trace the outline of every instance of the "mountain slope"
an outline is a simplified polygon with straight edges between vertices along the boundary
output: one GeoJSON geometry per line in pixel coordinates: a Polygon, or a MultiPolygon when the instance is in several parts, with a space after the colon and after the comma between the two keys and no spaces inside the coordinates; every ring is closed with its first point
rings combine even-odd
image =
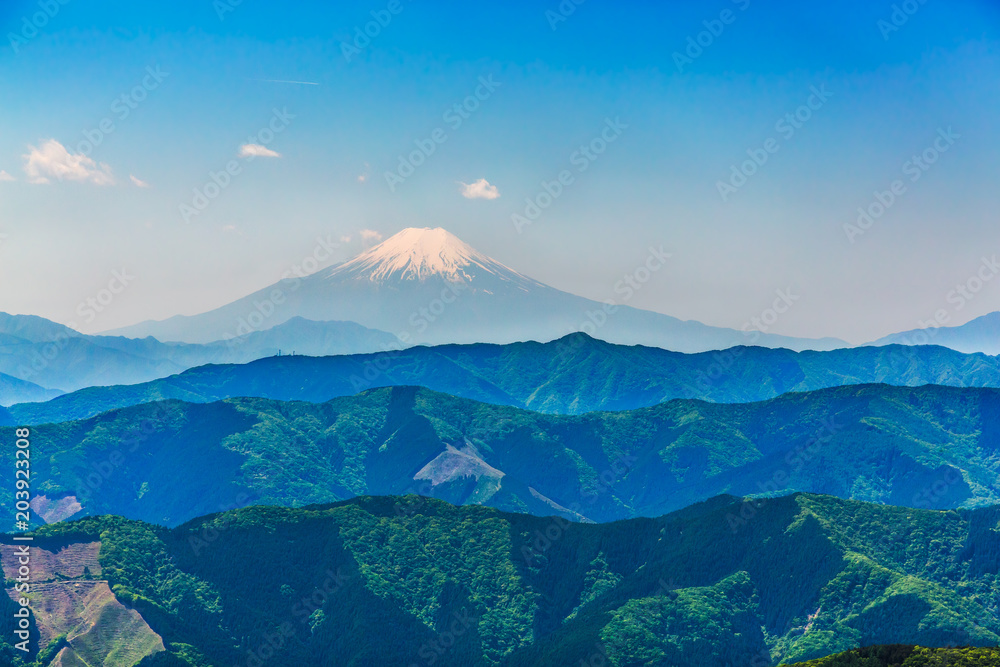
{"type": "MultiPolygon", "coordinates": [[[[141,664],[208,665],[433,665],[448,666],[630,665],[767,666],[820,657],[861,644],[903,642],[934,646],[953,644],[997,645],[1000,623],[990,607],[1000,560],[999,509],[955,512],[933,512],[841,501],[829,497],[800,494],[767,502],[743,531],[731,531],[727,517],[741,511],[742,500],[724,497],[659,518],[598,525],[575,524],[417,498],[359,498],[346,503],[295,510],[257,506],[202,518],[171,530],[108,516],[47,527],[36,535],[36,549],[99,544],[99,572],[120,603],[136,612],[167,649],[141,664]]],[[[8,624],[12,614],[3,608],[0,624],[8,624]]],[[[76,571],[67,584],[83,583],[76,571]]]]}
{"type": "MultiPolygon", "coordinates": [[[[296,506],[369,494],[419,493],[462,504],[484,504],[506,510],[598,521],[658,515],[722,493],[765,496],[799,490],[879,502],[940,509],[1000,502],[1000,390],[868,385],[786,395],[763,403],[729,405],[680,400],[629,412],[555,416],[470,401],[415,388],[379,389],[322,404],[273,402],[263,399],[233,399],[214,404],[155,403],[114,411],[81,421],[32,428],[35,512],[51,522],[74,515],[112,513],[171,526],[241,501],[296,506]]],[[[0,441],[14,441],[12,429],[0,429],[0,441]]]]}
{"type": "Polygon", "coordinates": [[[548,341],[573,332],[590,330],[602,339],[617,343],[650,345],[683,352],[700,352],[753,342],[763,346],[796,349],[831,349],[847,345],[835,339],[806,340],[713,327],[623,305],[608,316],[605,304],[569,294],[537,282],[480,253],[443,229],[406,229],[349,262],[304,277],[286,280],[215,310],[195,316],[180,316],[157,322],[147,322],[109,332],[132,337],[154,336],[159,339],[201,343],[221,339],[262,303],[270,303],[268,322],[277,324],[297,315],[316,320],[347,320],[396,334],[402,344],[505,343],[528,340],[548,341]]]}
{"type": "Polygon", "coordinates": [[[980,317],[960,326],[919,329],[891,335],[875,341],[872,345],[887,345],[891,344],[918,345],[930,344],[943,346],[966,353],[981,352],[991,355],[1000,355],[1000,312],[995,312],[980,317]]]}
{"type": "Polygon", "coordinates": [[[882,383],[908,386],[933,385],[1000,387],[1000,357],[965,355],[945,348],[893,346],[796,353],[788,350],[744,347],[718,352],[687,355],[655,348],[616,346],[578,333],[550,343],[420,347],[390,353],[324,358],[287,357],[266,359],[244,366],[210,366],[140,385],[85,389],[46,403],[18,405],[11,410],[23,424],[82,419],[112,409],[163,399],[210,402],[236,396],[321,402],[374,387],[415,385],[470,399],[550,413],[579,414],[596,410],[625,410],[654,405],[679,397],[730,403],[766,400],[791,391],[806,391],[851,384],[882,383]]]}

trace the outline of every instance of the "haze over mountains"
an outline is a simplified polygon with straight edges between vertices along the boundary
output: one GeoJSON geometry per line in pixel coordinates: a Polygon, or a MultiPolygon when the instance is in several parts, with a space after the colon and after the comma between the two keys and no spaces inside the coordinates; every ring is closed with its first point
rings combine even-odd
{"type": "MultiPolygon", "coordinates": [[[[271,328],[297,316],[316,321],[350,321],[394,334],[393,347],[423,344],[536,341],[546,342],[580,330],[613,343],[646,345],[682,352],[701,352],[748,344],[797,350],[827,350],[850,346],[837,338],[808,339],[714,327],[628,306],[637,278],[629,275],[615,285],[615,310],[609,314],[605,304],[562,292],[523,275],[480,252],[443,229],[407,228],[350,261],[305,276],[284,280],[220,308],[196,316],[177,316],[161,321],[148,321],[106,333],[130,337],[152,336],[162,341],[209,343],[271,328]]],[[[916,330],[888,335],[870,344],[940,345],[968,353],[1000,354],[1000,312],[983,316],[964,325],[916,330]]],[[[650,249],[653,265],[669,261],[661,249],[650,249]]]]}
{"type": "MultiPolygon", "coordinates": [[[[679,352],[714,351],[747,344],[794,350],[844,349],[848,344],[832,339],[806,340],[712,327],[622,305],[610,313],[602,304],[556,290],[520,274],[484,255],[442,229],[407,229],[348,262],[302,278],[285,281],[216,310],[201,315],[144,323],[99,336],[85,335],[40,317],[0,314],[0,405],[45,401],[59,394],[93,386],[130,385],[163,378],[205,364],[244,363],[281,353],[320,356],[378,352],[428,343],[547,341],[581,329],[605,341],[652,346],[679,352]]],[[[922,330],[886,336],[871,345],[939,345],[967,353],[1000,354],[1000,312],[957,327],[922,330]]],[[[886,382],[910,384],[922,381],[949,384],[970,384],[942,372],[898,381],[889,372],[886,382]]],[[[685,396],[730,400],[689,390],[685,396]]],[[[753,390],[732,400],[754,400],[753,390]]],[[[860,381],[883,381],[875,373],[860,381]]]]}
{"type": "Polygon", "coordinates": [[[89,336],[40,317],[0,313],[0,405],[31,401],[46,400],[62,393],[87,387],[137,383],[164,377],[198,366],[211,363],[241,363],[276,355],[280,352],[319,355],[346,354],[384,349],[396,339],[387,333],[371,330],[351,322],[311,322],[298,317],[265,331],[253,332],[239,338],[202,345],[163,343],[153,338],[133,339],[117,336],[89,336]]]}
{"type": "MultiPolygon", "coordinates": [[[[847,344],[835,339],[810,340],[714,327],[626,306],[637,279],[626,276],[615,288],[617,309],[609,314],[607,305],[552,288],[517,272],[467,245],[444,229],[410,228],[402,231],[354,259],[304,277],[285,280],[218,309],[195,316],[178,316],[159,322],[149,321],[107,333],[132,337],[155,336],[158,340],[203,343],[224,339],[251,328],[267,328],[297,316],[319,321],[344,320],[396,334],[401,345],[457,343],[506,343],[529,340],[549,341],[580,330],[614,343],[650,345],[681,352],[699,352],[747,344],[794,349],[833,349],[847,344]]],[[[660,249],[652,249],[648,266],[662,266],[669,260],[660,249]]],[[[648,281],[651,269],[643,266],[648,281]]]]}

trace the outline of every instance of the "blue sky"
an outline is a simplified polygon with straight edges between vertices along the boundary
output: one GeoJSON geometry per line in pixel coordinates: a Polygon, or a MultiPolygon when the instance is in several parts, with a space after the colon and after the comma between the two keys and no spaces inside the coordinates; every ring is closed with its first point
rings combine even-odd
{"type": "Polygon", "coordinates": [[[7,1],[0,9],[0,172],[0,299],[0,310],[37,314],[95,332],[147,319],[202,312],[272,283],[315,249],[318,237],[337,241],[341,260],[408,226],[443,226],[487,254],[554,287],[597,299],[612,298],[614,284],[644,261],[650,245],[667,247],[674,259],[628,304],[736,329],[768,307],[780,288],[800,297],[771,331],[800,336],[838,336],[857,343],[913,327],[944,307],[956,324],[1000,308],[1000,282],[988,284],[959,310],[947,295],[1000,249],[997,220],[1000,166],[1000,7],[994,2],[915,0],[892,22],[895,3],[629,2],[585,1],[561,17],[558,3],[320,2],[279,3],[245,0],[221,15],[214,0],[182,1],[160,8],[134,2],[50,1],[59,9],[28,39],[39,2],[7,1]],[[575,180],[532,224],[516,231],[512,218],[566,169],[575,180]],[[384,175],[439,129],[447,138],[406,181],[391,189],[384,175]],[[123,268],[135,278],[93,322],[81,322],[77,305],[100,291],[123,268]],[[844,231],[898,179],[906,191],[860,236],[844,231]],[[724,201],[718,185],[770,140],[778,149],[724,201]],[[186,220],[180,211],[234,160],[239,171],[204,210],[186,220]],[[608,119],[628,128],[580,173],[575,152],[599,137],[608,119]],[[914,183],[903,169],[950,128],[953,140],[914,183]],[[478,91],[482,77],[500,84],[455,128],[444,113],[478,91]],[[293,117],[262,146],[279,157],[240,158],[241,145],[259,143],[276,110],[293,117]],[[349,60],[342,51],[373,13],[392,19],[349,60]],[[460,185],[483,178],[500,197],[466,199],[460,185]],[[814,107],[790,136],[776,124],[811,101],[814,107]],[[704,46],[679,67],[676,57],[700,37],[704,46]],[[102,140],[83,155],[87,133],[102,140]]]}

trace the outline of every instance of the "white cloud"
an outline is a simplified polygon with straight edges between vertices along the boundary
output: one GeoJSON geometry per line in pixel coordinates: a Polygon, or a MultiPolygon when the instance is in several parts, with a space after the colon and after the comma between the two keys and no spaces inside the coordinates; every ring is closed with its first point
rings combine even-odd
{"type": "Polygon", "coordinates": [[[150,187],[149,183],[142,180],[138,178],[133,175],[130,175],[130,179],[133,184],[137,187],[142,188],[148,188],[150,187]]]}
{"type": "Polygon", "coordinates": [[[253,157],[260,157],[281,158],[280,154],[260,144],[246,144],[241,146],[239,155],[244,158],[253,157]]]}
{"type": "Polygon", "coordinates": [[[83,154],[70,154],[62,144],[55,140],[48,140],[38,148],[29,145],[30,152],[22,157],[25,159],[24,171],[30,183],[37,184],[50,184],[52,179],[87,182],[97,185],[113,185],[115,180],[108,165],[103,163],[99,164],[83,154]]]}
{"type": "Polygon", "coordinates": [[[364,241],[380,241],[383,239],[383,235],[376,231],[368,229],[360,230],[360,235],[364,241]]]}
{"type": "Polygon", "coordinates": [[[497,187],[489,183],[484,177],[470,184],[460,182],[462,196],[468,199],[483,199],[492,200],[497,199],[501,196],[497,187]]]}
{"type": "Polygon", "coordinates": [[[0,170],[0,182],[11,182],[17,180],[7,172],[3,170],[0,170]]]}

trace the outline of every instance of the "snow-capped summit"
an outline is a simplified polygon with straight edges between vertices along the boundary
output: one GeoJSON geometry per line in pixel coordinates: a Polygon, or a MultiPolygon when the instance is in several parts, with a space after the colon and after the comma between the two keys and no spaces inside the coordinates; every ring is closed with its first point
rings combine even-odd
{"type": "Polygon", "coordinates": [[[353,259],[327,272],[325,279],[350,279],[367,281],[379,284],[412,281],[422,282],[434,276],[452,282],[470,283],[489,276],[524,287],[541,285],[540,284],[479,252],[443,228],[407,228],[353,259]]]}
{"type": "MultiPolygon", "coordinates": [[[[708,326],[694,321],[682,321],[664,314],[629,307],[626,301],[594,301],[542,284],[481,253],[442,228],[408,228],[345,263],[303,277],[288,278],[215,310],[193,316],[177,316],[161,322],[145,322],[113,333],[134,337],[155,336],[162,340],[201,343],[226,340],[248,329],[264,331],[295,318],[317,322],[354,322],[395,336],[401,345],[456,343],[506,343],[522,340],[548,341],[578,330],[614,343],[653,345],[684,352],[716,350],[748,343],[745,332],[708,326]]],[[[756,344],[797,349],[821,349],[841,346],[837,341],[805,341],[763,333],[756,344]]]]}

